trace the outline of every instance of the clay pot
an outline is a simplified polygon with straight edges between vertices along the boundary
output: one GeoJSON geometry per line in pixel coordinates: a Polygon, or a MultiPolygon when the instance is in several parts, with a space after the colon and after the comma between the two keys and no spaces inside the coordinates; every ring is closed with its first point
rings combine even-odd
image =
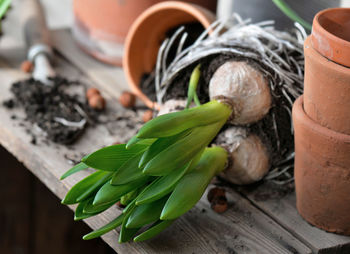
{"type": "Polygon", "coordinates": [[[350,235],[350,105],[350,9],[337,8],[324,10],[316,15],[313,22],[313,32],[304,43],[305,65],[304,96],[296,101],[293,108],[293,120],[295,131],[295,180],[298,211],[307,221],[316,226],[327,231],[350,235]]]}
{"type": "MultiPolygon", "coordinates": [[[[73,3],[74,21],[73,30],[73,34],[78,44],[84,51],[105,62],[117,65],[121,65],[122,60],[124,40],[131,25],[138,16],[145,10],[151,6],[165,0],[74,0],[73,3]]],[[[188,2],[194,2],[211,9],[215,11],[216,5],[216,1],[204,0],[188,0],[188,2]]]]}
{"type": "Polygon", "coordinates": [[[337,8],[335,9],[327,9],[317,14],[314,19],[312,35],[306,41],[304,45],[305,61],[304,102],[304,106],[306,114],[321,125],[341,133],[350,134],[350,8],[337,8]]]}
{"type": "Polygon", "coordinates": [[[174,1],[168,1],[154,5],[141,14],[132,25],[126,39],[125,46],[125,55],[123,61],[123,67],[129,84],[133,92],[150,108],[158,108],[158,105],[150,100],[139,88],[139,83],[143,74],[151,72],[154,68],[159,47],[162,41],[166,38],[166,34],[169,30],[186,23],[193,22],[200,22],[206,29],[215,19],[215,15],[207,9],[194,4],[174,1]]]}
{"type": "Polygon", "coordinates": [[[295,103],[293,109],[293,120],[295,131],[295,179],[297,202],[297,208],[302,217],[312,224],[326,231],[350,235],[350,135],[339,133],[322,126],[310,118],[303,109],[303,97],[301,96],[295,103]]]}

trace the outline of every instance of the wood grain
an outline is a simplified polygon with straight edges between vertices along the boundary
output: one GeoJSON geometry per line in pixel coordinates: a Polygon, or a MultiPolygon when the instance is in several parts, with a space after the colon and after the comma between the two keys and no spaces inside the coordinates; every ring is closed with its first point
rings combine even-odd
{"type": "MultiPolygon", "coordinates": [[[[248,194],[247,190],[243,191],[244,195],[256,206],[263,211],[289,231],[295,236],[312,248],[315,253],[333,253],[335,250],[338,253],[350,253],[350,237],[343,236],[325,232],[312,226],[303,220],[298,213],[295,206],[295,192],[291,193],[286,196],[275,198],[269,198],[263,201],[257,201],[256,196],[261,193],[274,191],[273,190],[270,185],[266,184],[254,189],[251,193],[248,194]]],[[[67,30],[58,30],[54,32],[55,36],[62,39],[57,41],[56,47],[71,61],[80,68],[82,69],[82,62],[74,59],[84,59],[81,52],[74,46],[70,35],[67,30]]],[[[88,69],[84,69],[84,72],[89,76],[100,76],[99,73],[90,73],[88,69]]],[[[113,83],[123,83],[123,76],[115,76],[116,81],[113,83]]],[[[96,66],[97,69],[101,64],[96,61],[90,61],[91,66],[96,66]]],[[[106,84],[109,82],[106,78],[100,85],[106,84]]],[[[94,78],[97,80],[103,80],[103,76],[94,78]]],[[[112,71],[113,68],[107,71],[112,71]]]]}
{"type": "MultiPolygon", "coordinates": [[[[232,193],[231,201],[235,209],[230,209],[222,216],[214,213],[208,209],[204,214],[201,209],[209,207],[204,197],[199,203],[197,207],[181,218],[171,227],[157,238],[141,244],[125,244],[121,245],[117,244],[118,231],[116,230],[104,236],[103,239],[115,250],[120,253],[243,253],[256,253],[257,249],[261,253],[295,253],[295,249],[300,253],[310,253],[310,249],[303,244],[267,216],[262,213],[236,193],[232,193]]],[[[118,131],[112,136],[106,125],[97,125],[88,129],[77,143],[70,147],[49,143],[45,144],[39,137],[38,146],[30,143],[30,136],[24,132],[26,128],[35,128],[30,125],[25,127],[21,126],[19,121],[11,120],[11,115],[15,114],[19,119],[23,118],[23,111],[16,109],[10,111],[0,106],[1,123],[0,128],[0,143],[21,161],[54,193],[61,199],[73,185],[83,177],[89,174],[89,172],[81,172],[60,182],[59,178],[70,166],[65,158],[66,155],[77,157],[103,146],[110,144],[117,138],[125,141],[127,134],[130,136],[134,133],[124,133],[118,131]]],[[[8,89],[10,84],[15,81],[25,76],[14,68],[2,68],[0,72],[0,102],[10,96],[8,89]]],[[[84,75],[63,59],[57,57],[57,72],[72,79],[85,79],[84,75]]],[[[86,220],[87,224],[95,229],[105,224],[120,213],[117,207],[113,208],[98,216],[86,220]]],[[[129,114],[115,102],[115,98],[110,94],[105,92],[108,106],[107,111],[109,115],[120,114],[129,114]]],[[[135,114],[133,120],[137,125],[140,115],[135,114]]],[[[12,62],[11,58],[7,52],[6,61],[12,62]]],[[[131,120],[117,120],[119,125],[123,122],[131,120]]],[[[17,49],[11,52],[22,52],[17,49]]],[[[117,75],[114,82],[118,83],[117,75]]]]}
{"type": "Polygon", "coordinates": [[[326,232],[315,227],[306,222],[298,213],[296,207],[296,203],[295,192],[280,196],[281,195],[276,194],[276,189],[271,186],[271,184],[266,183],[255,188],[247,189],[241,189],[242,193],[258,207],[274,219],[281,225],[294,235],[300,239],[310,247],[315,253],[344,254],[350,253],[350,237],[326,232]],[[269,197],[266,200],[263,196],[269,197]]]}

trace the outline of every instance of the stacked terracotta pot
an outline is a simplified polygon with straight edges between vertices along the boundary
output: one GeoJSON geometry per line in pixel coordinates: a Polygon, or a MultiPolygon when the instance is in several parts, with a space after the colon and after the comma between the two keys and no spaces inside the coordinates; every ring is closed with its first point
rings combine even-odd
{"type": "Polygon", "coordinates": [[[295,102],[293,110],[293,119],[295,130],[295,179],[298,211],[307,221],[316,226],[327,231],[350,235],[350,9],[346,8],[325,9],[314,17],[312,33],[304,43],[305,63],[304,95],[295,102]]]}

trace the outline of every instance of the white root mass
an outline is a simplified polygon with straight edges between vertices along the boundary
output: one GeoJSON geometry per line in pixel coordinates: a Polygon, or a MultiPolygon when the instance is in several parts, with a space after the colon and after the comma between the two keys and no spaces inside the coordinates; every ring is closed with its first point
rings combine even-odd
{"type": "Polygon", "coordinates": [[[260,180],[266,175],[270,167],[269,153],[261,138],[254,134],[248,134],[246,128],[236,127],[230,127],[218,135],[216,144],[226,146],[229,153],[229,160],[230,162],[228,168],[221,173],[222,176],[229,181],[235,184],[241,185],[250,184],[260,180]]]}
{"type": "MultiPolygon", "coordinates": [[[[289,146],[283,147],[281,142],[282,134],[285,139],[293,136],[293,128],[288,127],[292,122],[290,113],[292,109],[293,101],[301,95],[303,91],[304,68],[303,42],[306,37],[305,31],[298,24],[293,31],[285,32],[275,30],[273,21],[265,21],[253,24],[248,20],[243,20],[235,13],[231,19],[215,21],[202,35],[198,37],[197,41],[188,47],[183,47],[188,33],[182,32],[175,33],[172,38],[164,41],[158,53],[156,73],[154,82],[158,103],[162,104],[168,96],[178,77],[199,63],[211,63],[210,58],[217,56],[225,56],[232,61],[243,61],[253,65],[254,69],[261,72],[267,80],[272,103],[268,104],[269,100],[262,91],[260,95],[263,99],[256,100],[253,95],[249,103],[253,102],[265,106],[265,109],[258,113],[257,120],[267,109],[269,117],[265,117],[252,125],[259,125],[255,129],[264,140],[270,142],[269,150],[272,154],[270,164],[270,171],[266,177],[270,181],[280,184],[288,182],[292,179],[294,151],[292,141],[288,142],[289,146]],[[168,64],[164,64],[169,52],[170,47],[177,49],[175,58],[168,64]],[[268,130],[264,130],[265,126],[270,126],[268,130]],[[281,166],[283,160],[287,162],[281,166]]],[[[237,73],[232,72],[230,78],[240,78],[237,73]]],[[[254,82],[243,82],[244,84],[253,86],[254,82]]],[[[247,130],[252,130],[251,125],[247,126],[247,130]]],[[[252,117],[249,121],[255,121],[252,117]]],[[[198,84],[201,86],[209,84],[198,84]]],[[[243,125],[241,121],[238,125],[243,125]]]]}
{"type": "Polygon", "coordinates": [[[211,100],[222,97],[229,99],[234,111],[234,115],[231,119],[231,123],[240,125],[253,123],[262,119],[269,111],[272,101],[270,89],[268,81],[260,71],[255,69],[246,62],[240,61],[229,61],[220,66],[213,75],[209,84],[209,95],[211,100]]]}

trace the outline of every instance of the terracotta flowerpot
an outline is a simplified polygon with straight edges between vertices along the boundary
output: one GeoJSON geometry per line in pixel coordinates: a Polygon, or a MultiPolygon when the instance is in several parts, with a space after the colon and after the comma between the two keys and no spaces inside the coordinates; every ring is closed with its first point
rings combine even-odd
{"type": "MultiPolygon", "coordinates": [[[[131,25],[138,16],[138,15],[151,6],[165,0],[74,0],[73,3],[74,21],[73,32],[74,36],[80,47],[88,53],[101,60],[112,64],[121,65],[122,60],[124,40],[131,25]]],[[[206,0],[186,0],[189,2],[194,2],[211,9],[215,11],[216,5],[216,1],[206,0]]]]}
{"type": "Polygon", "coordinates": [[[166,34],[169,30],[186,23],[193,22],[200,22],[206,29],[215,19],[215,15],[207,9],[204,8],[198,5],[175,1],[168,1],[154,5],[141,14],[132,25],[125,41],[125,55],[123,61],[123,67],[129,84],[133,92],[150,108],[158,107],[158,105],[150,100],[139,88],[139,83],[143,74],[151,72],[155,66],[157,54],[161,43],[165,38],[166,34]]]}
{"type": "Polygon", "coordinates": [[[313,32],[304,43],[305,65],[304,96],[296,101],[293,108],[293,120],[295,131],[295,180],[298,211],[307,221],[316,226],[327,231],[350,235],[350,93],[350,9],[337,8],[324,10],[316,15],[313,22],[313,32]]]}
{"type": "Polygon", "coordinates": [[[313,24],[313,30],[311,35],[306,41],[304,45],[305,61],[304,102],[304,106],[306,114],[321,125],[341,133],[350,134],[350,8],[336,8],[322,11],[315,16],[313,24]]]}
{"type": "Polygon", "coordinates": [[[297,208],[302,217],[312,224],[327,231],[350,235],[350,135],[343,134],[332,130],[322,126],[310,118],[303,109],[303,97],[301,96],[295,103],[293,109],[293,120],[295,131],[295,180],[297,200],[297,208]]]}

